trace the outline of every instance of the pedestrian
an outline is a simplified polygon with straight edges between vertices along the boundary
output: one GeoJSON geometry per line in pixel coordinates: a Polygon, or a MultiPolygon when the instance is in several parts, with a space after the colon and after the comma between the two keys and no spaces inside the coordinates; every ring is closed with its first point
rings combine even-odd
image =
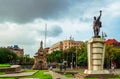
{"type": "Polygon", "coordinates": [[[111,64],[111,68],[113,72],[114,70],[114,64],[111,64]]]}
{"type": "Polygon", "coordinates": [[[53,68],[51,64],[50,69],[51,71],[53,68]]]}

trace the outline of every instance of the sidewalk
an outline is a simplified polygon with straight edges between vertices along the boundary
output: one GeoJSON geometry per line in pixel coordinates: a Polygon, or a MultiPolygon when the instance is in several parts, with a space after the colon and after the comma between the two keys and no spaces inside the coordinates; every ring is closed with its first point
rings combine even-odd
{"type": "Polygon", "coordinates": [[[112,71],[113,74],[118,75],[120,74],[120,69],[114,69],[116,70],[112,71]]]}
{"type": "Polygon", "coordinates": [[[81,78],[68,78],[63,75],[62,75],[50,70],[49,72],[45,72],[45,74],[51,74],[53,78],[54,79],[83,79],[81,78]]]}
{"type": "Polygon", "coordinates": [[[10,74],[0,75],[0,77],[14,77],[27,76],[32,75],[37,72],[20,72],[22,73],[18,73],[10,74]]]}
{"type": "MultiPolygon", "coordinates": [[[[45,73],[50,74],[51,74],[53,78],[54,79],[85,79],[83,78],[68,78],[63,75],[60,74],[50,70],[50,71],[45,73]]],[[[120,69],[115,69],[115,70],[110,73],[112,73],[116,75],[120,75],[120,69]]],[[[71,71],[76,71],[77,73],[77,71],[82,73],[84,70],[85,69],[80,69],[76,70],[66,70],[70,72],[71,71]]],[[[57,70],[59,69],[54,69],[57,70]]]]}

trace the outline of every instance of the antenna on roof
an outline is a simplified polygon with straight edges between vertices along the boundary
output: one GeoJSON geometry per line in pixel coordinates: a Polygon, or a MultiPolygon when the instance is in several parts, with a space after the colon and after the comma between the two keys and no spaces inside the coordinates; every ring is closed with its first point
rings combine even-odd
{"type": "Polygon", "coordinates": [[[74,36],[73,38],[71,34],[70,39],[70,40],[74,40],[74,36]]]}
{"type": "Polygon", "coordinates": [[[72,40],[72,34],[70,37],[70,40],[72,40]]]}

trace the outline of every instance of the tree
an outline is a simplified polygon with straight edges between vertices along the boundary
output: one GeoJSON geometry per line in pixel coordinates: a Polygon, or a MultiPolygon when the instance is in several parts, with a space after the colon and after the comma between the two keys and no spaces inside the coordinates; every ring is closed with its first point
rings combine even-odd
{"type": "Polygon", "coordinates": [[[76,61],[76,54],[75,50],[76,52],[76,47],[70,47],[68,50],[68,56],[67,63],[68,61],[68,66],[71,66],[71,62],[73,67],[75,67],[76,61]]]}
{"type": "Polygon", "coordinates": [[[73,67],[75,67],[75,64],[77,68],[77,65],[82,66],[87,66],[87,50],[86,41],[84,44],[83,42],[79,48],[73,47],[72,47],[68,49],[63,51],[63,59],[65,59],[67,61],[68,65],[68,67],[70,67],[72,62],[73,64],[74,62],[73,67]]]}
{"type": "Polygon", "coordinates": [[[78,50],[77,48],[78,55],[77,62],[78,60],[78,65],[81,66],[87,66],[87,44],[85,43],[84,42],[78,50]]]}
{"type": "Polygon", "coordinates": [[[0,48],[0,63],[13,63],[14,60],[14,63],[17,59],[19,57],[10,50],[6,48],[0,48]]]}
{"type": "Polygon", "coordinates": [[[105,54],[105,60],[104,64],[105,62],[105,67],[109,67],[110,68],[111,67],[111,63],[114,62],[116,62],[116,66],[119,67],[120,67],[120,60],[119,62],[120,58],[120,48],[118,47],[116,47],[112,45],[106,45],[105,54]]]}
{"type": "Polygon", "coordinates": [[[105,52],[105,67],[106,67],[110,68],[111,66],[111,62],[113,61],[111,61],[113,56],[112,49],[113,51],[113,46],[111,45],[106,45],[105,52]]]}
{"type": "Polygon", "coordinates": [[[62,51],[56,50],[58,51],[53,51],[51,54],[47,55],[47,62],[55,62],[60,63],[62,60],[62,51]]]}
{"type": "Polygon", "coordinates": [[[35,59],[31,58],[29,54],[25,54],[23,57],[19,57],[20,64],[33,64],[34,60],[35,59]]]}

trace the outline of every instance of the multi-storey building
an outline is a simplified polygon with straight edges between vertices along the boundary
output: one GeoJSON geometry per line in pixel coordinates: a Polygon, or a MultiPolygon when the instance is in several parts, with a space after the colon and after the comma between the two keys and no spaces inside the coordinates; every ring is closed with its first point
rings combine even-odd
{"type": "Polygon", "coordinates": [[[50,53],[57,50],[62,50],[63,45],[61,41],[60,42],[53,44],[49,49],[49,53],[50,53]]]}
{"type": "Polygon", "coordinates": [[[19,48],[18,45],[13,45],[15,46],[8,46],[7,48],[9,49],[18,56],[21,57],[25,56],[24,55],[24,49],[19,48]]]}
{"type": "Polygon", "coordinates": [[[109,39],[104,43],[107,45],[112,45],[118,47],[120,47],[120,42],[119,42],[115,39],[109,39]]]}
{"type": "Polygon", "coordinates": [[[72,47],[76,47],[77,48],[81,46],[81,43],[84,43],[82,41],[78,41],[70,40],[66,40],[62,41],[63,45],[62,50],[66,50],[72,47]]]}
{"type": "Polygon", "coordinates": [[[49,53],[53,52],[51,51],[62,50],[66,50],[72,47],[76,47],[76,48],[80,47],[83,42],[81,41],[76,41],[69,39],[71,40],[64,40],[52,45],[49,50],[49,53]]]}

